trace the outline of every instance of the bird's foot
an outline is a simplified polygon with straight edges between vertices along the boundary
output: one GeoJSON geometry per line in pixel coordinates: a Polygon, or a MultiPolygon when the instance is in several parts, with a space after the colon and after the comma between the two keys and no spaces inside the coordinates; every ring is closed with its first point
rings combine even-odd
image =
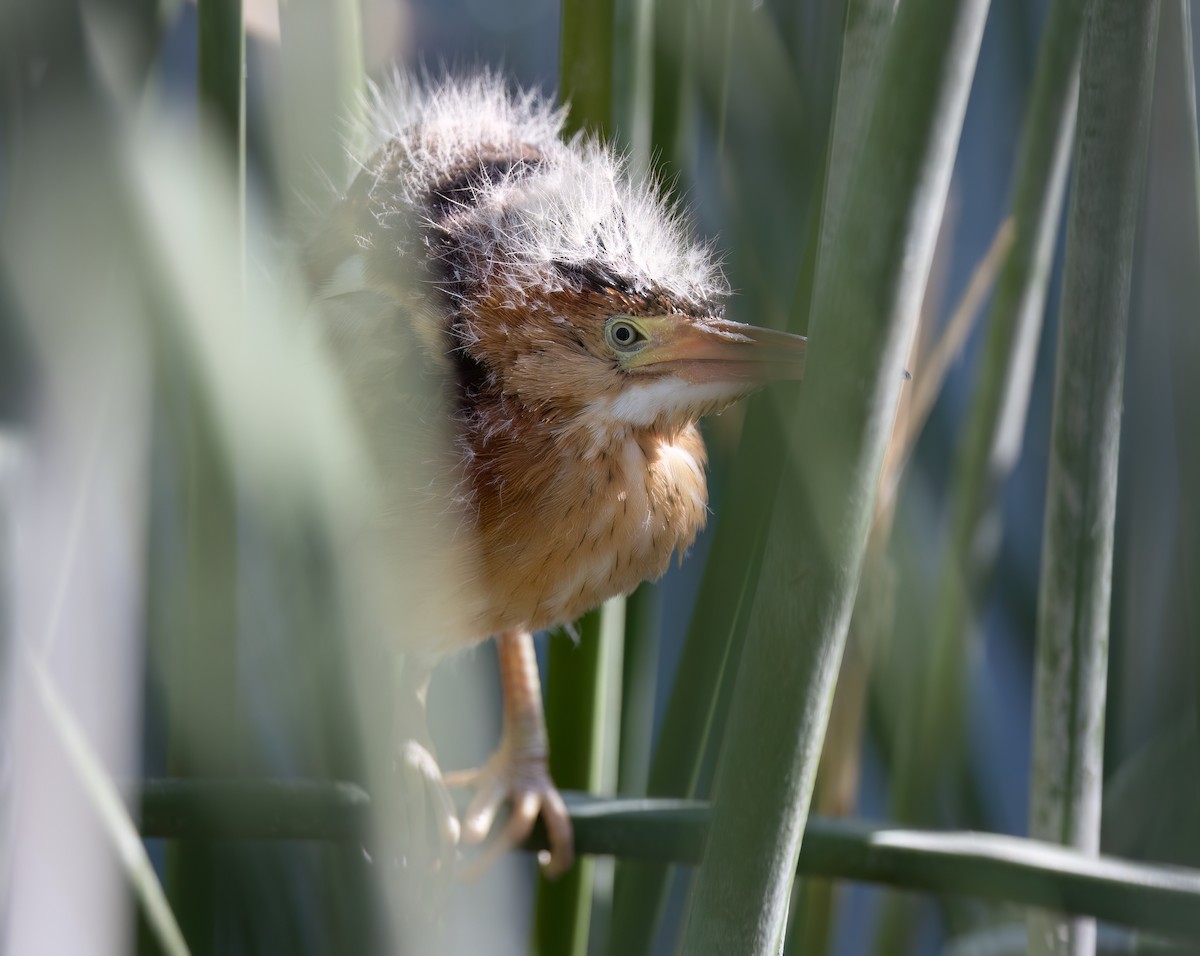
{"type": "Polygon", "coordinates": [[[545,875],[552,879],[566,872],[574,861],[573,827],[565,803],[550,776],[544,751],[526,749],[513,746],[506,739],[492,757],[479,769],[447,774],[444,780],[449,787],[469,786],[475,788],[475,794],[462,820],[462,844],[481,844],[490,834],[499,809],[507,800],[511,802],[511,815],[500,832],[487,847],[481,856],[462,871],[463,878],[474,879],[483,874],[500,856],[523,843],[530,836],[540,812],[546,831],[550,849],[539,852],[539,862],[545,875]]]}
{"type": "Polygon", "coordinates": [[[416,740],[409,739],[402,742],[397,751],[395,769],[402,795],[403,818],[401,824],[406,864],[410,864],[415,871],[424,873],[435,872],[447,875],[453,872],[456,851],[461,831],[455,805],[436,760],[429,749],[416,740]]]}

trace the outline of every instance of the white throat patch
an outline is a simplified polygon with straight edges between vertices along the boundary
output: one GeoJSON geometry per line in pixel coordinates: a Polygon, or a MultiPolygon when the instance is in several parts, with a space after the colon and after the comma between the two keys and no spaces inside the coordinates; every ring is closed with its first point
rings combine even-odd
{"type": "Polygon", "coordinates": [[[649,427],[662,418],[681,418],[694,411],[698,419],[700,410],[738,399],[746,390],[744,386],[717,382],[691,383],[673,376],[642,383],[630,384],[617,395],[594,400],[586,406],[582,418],[591,429],[610,428],[614,426],[649,427]]]}

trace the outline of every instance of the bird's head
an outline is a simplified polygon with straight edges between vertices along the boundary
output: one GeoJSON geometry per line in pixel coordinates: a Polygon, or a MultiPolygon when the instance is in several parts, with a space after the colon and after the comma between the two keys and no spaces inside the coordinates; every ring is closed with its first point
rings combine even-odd
{"type": "Polygon", "coordinates": [[[627,279],[593,263],[586,267],[554,265],[551,273],[519,288],[502,282],[500,295],[487,288],[469,302],[460,327],[462,360],[475,363],[497,391],[539,411],[554,428],[582,427],[590,431],[645,429],[673,432],[731,404],[771,380],[801,378],[807,342],[802,337],[724,319],[716,302],[673,298],[662,291],[638,292],[627,279]]]}
{"type": "Polygon", "coordinates": [[[449,356],[457,378],[459,408],[476,411],[520,405],[528,420],[552,429],[680,429],[742,397],[771,379],[801,377],[805,339],[724,319],[724,301],[729,291],[710,247],[694,240],[687,222],[651,180],[636,177],[611,149],[591,139],[562,137],[564,113],[534,93],[512,95],[498,78],[486,75],[468,81],[424,89],[405,81],[379,91],[373,123],[375,153],[341,204],[355,234],[370,287],[385,285],[397,276],[396,256],[423,263],[439,292],[417,322],[418,336],[437,362],[449,356]],[[423,248],[415,257],[412,224],[423,248]]]}

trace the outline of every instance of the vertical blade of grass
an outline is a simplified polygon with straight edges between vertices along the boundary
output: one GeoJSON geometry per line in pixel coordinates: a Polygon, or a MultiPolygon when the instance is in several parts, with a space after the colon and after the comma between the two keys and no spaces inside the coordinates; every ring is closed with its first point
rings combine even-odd
{"type": "MultiPolygon", "coordinates": [[[[848,0],[836,99],[828,147],[827,174],[824,192],[820,250],[827,255],[834,238],[833,231],[842,220],[842,212],[850,184],[850,174],[859,153],[864,147],[863,138],[876,83],[895,13],[895,4],[889,0],[848,0]]],[[[812,316],[815,322],[821,322],[820,314],[812,316]]]]}
{"type": "MultiPolygon", "coordinates": [[[[755,414],[748,415],[746,429],[704,576],[648,772],[646,790],[649,796],[686,797],[692,793],[702,764],[723,673],[732,644],[736,639],[738,617],[748,585],[757,569],[769,498],[774,493],[775,481],[768,481],[765,491],[759,486],[770,473],[778,474],[778,456],[742,454],[745,449],[778,449],[779,426],[773,402],[755,402],[755,414]]],[[[613,923],[607,952],[612,956],[650,951],[672,868],[665,864],[632,860],[618,862],[614,900],[613,923]]]]}
{"type": "Polygon", "coordinates": [[[246,164],[245,39],[242,0],[198,0],[198,70],[197,77],[199,98],[202,104],[228,139],[228,144],[234,155],[238,172],[239,209],[243,235],[238,238],[239,245],[244,245],[245,219],[246,164]]]}
{"type": "MultiPolygon", "coordinates": [[[[89,945],[100,952],[128,945],[126,880],[158,949],[167,954],[187,953],[183,937],[117,785],[140,769],[141,614],[146,472],[148,365],[138,263],[127,254],[131,226],[120,198],[125,153],[106,116],[87,109],[91,98],[59,88],[57,102],[36,104],[24,117],[24,129],[6,145],[19,190],[10,192],[0,239],[0,270],[13,285],[5,290],[6,319],[24,322],[30,362],[38,367],[17,419],[0,428],[0,630],[8,781],[4,789],[5,831],[1,839],[7,949],[31,953],[89,945]],[[61,927],[45,914],[72,914],[61,927]]],[[[59,34],[52,49],[75,46],[78,10],[44,9],[59,34]]],[[[35,38],[18,33],[16,47],[35,38]]]]}
{"type": "Polygon", "coordinates": [[[715,810],[706,859],[697,876],[683,945],[686,952],[775,953],[780,945],[792,881],[872,514],[877,482],[944,205],[988,5],[986,0],[910,0],[897,11],[862,152],[856,159],[852,183],[828,261],[820,267],[813,313],[822,316],[821,334],[813,338],[805,392],[788,433],[790,448],[806,450],[798,475],[789,474],[778,499],[715,788],[715,810]]]}
{"type": "Polygon", "coordinates": [[[652,0],[654,7],[652,18],[653,69],[651,75],[652,110],[650,116],[650,148],[654,151],[650,158],[655,168],[669,188],[674,188],[679,176],[680,143],[687,110],[687,41],[694,6],[683,0],[652,0]]]}
{"type": "Polygon", "coordinates": [[[1193,44],[1193,27],[1191,11],[1192,5],[1186,0],[1179,0],[1178,11],[1180,28],[1178,36],[1182,51],[1183,75],[1179,78],[1182,83],[1184,100],[1187,105],[1184,118],[1189,135],[1193,172],[1189,209],[1195,214],[1194,224],[1196,236],[1200,240],[1200,128],[1200,116],[1198,116],[1195,59],[1193,44]]]}
{"type": "MultiPolygon", "coordinates": [[[[1074,131],[1085,8],[1085,0],[1053,0],[1048,12],[1020,144],[1010,209],[1016,233],[1002,270],[988,317],[988,339],[952,480],[950,533],[940,563],[929,672],[922,707],[912,708],[912,723],[900,737],[904,757],[895,764],[892,791],[893,815],[902,822],[932,822],[930,814],[943,760],[960,760],[964,743],[961,733],[968,640],[976,601],[992,565],[1000,541],[988,532],[999,489],[1017,462],[1029,400],[1074,131]]],[[[894,953],[910,937],[914,912],[906,899],[893,897],[877,936],[877,952],[894,953]]]]}
{"type": "MultiPolygon", "coordinates": [[[[166,650],[168,713],[167,767],[173,775],[184,776],[231,772],[236,737],[237,521],[233,482],[218,448],[215,426],[201,405],[184,356],[164,353],[161,382],[166,388],[164,429],[155,430],[172,437],[161,444],[154,458],[160,466],[166,454],[182,475],[181,513],[167,520],[159,508],[151,523],[179,521],[180,537],[167,546],[174,554],[152,554],[150,594],[172,596],[151,608],[157,631],[169,641],[166,650]],[[200,749],[195,729],[203,724],[206,746],[200,749]],[[177,574],[169,591],[159,587],[177,574]],[[213,701],[227,702],[214,709],[213,701]]],[[[198,7],[198,91],[204,112],[223,136],[222,147],[237,165],[240,233],[232,240],[244,250],[245,160],[244,36],[241,0],[201,0],[198,7]]],[[[200,953],[214,952],[219,890],[218,863],[211,844],[179,842],[168,848],[168,890],[191,950],[200,953]]],[[[153,532],[150,540],[163,545],[170,538],[153,532]]]]}
{"type": "Polygon", "coordinates": [[[230,139],[229,148],[240,148],[244,145],[245,126],[244,71],[245,51],[242,6],[242,0],[200,0],[198,7],[198,90],[201,101],[230,139]]]}
{"type": "MultiPolygon", "coordinates": [[[[1112,560],[1125,346],[1132,263],[1146,151],[1159,4],[1154,0],[1132,4],[1119,0],[1095,0],[1085,29],[1080,102],[1060,320],[1037,629],[1031,831],[1034,836],[1098,853],[1112,560]]],[[[1028,921],[1031,953],[1086,954],[1095,951],[1095,921],[1066,921],[1038,913],[1028,921]]]]}
{"type": "MultiPolygon", "coordinates": [[[[182,429],[162,425],[199,420],[216,444],[209,469],[228,481],[227,464],[236,463],[239,499],[249,524],[238,529],[241,548],[254,548],[238,570],[258,584],[276,575],[290,603],[268,626],[278,626],[288,649],[282,680],[294,689],[293,670],[305,668],[307,629],[324,627],[339,641],[354,642],[358,622],[377,606],[367,563],[343,542],[352,529],[359,534],[377,499],[357,429],[326,356],[316,341],[295,335],[295,317],[305,310],[301,289],[271,281],[269,270],[250,272],[245,308],[238,283],[240,260],[228,237],[237,233],[236,190],[211,142],[192,143],[163,117],[129,149],[129,201],[145,229],[136,238],[156,316],[161,316],[156,338],[162,357],[160,426],[150,563],[156,588],[151,601],[151,636],[167,663],[181,636],[220,637],[210,626],[229,610],[199,602],[207,596],[225,599],[226,569],[208,567],[215,549],[204,550],[185,533],[205,516],[189,517],[182,504],[196,498],[188,486],[195,478],[178,463],[190,454],[182,429]],[[268,566],[264,535],[292,550],[292,565],[307,561],[310,570],[302,574],[283,564],[268,566]],[[340,566],[321,565],[315,554],[324,539],[336,548],[340,566]],[[331,590],[331,570],[347,577],[345,605],[331,590]],[[307,611],[313,620],[295,628],[290,622],[307,611]],[[190,622],[184,613],[197,608],[204,619],[190,622]]],[[[271,901],[281,899],[291,878],[270,865],[273,850],[196,840],[187,850],[215,848],[222,881],[218,888],[221,939],[274,938],[304,929],[271,901]]],[[[210,738],[226,731],[229,698],[199,703],[168,686],[168,723],[182,756],[217,773],[228,769],[228,741],[210,738]]],[[[239,609],[240,662],[267,648],[254,630],[256,607],[252,600],[239,609]]],[[[263,724],[239,716],[238,759],[266,762],[256,745],[263,724]]],[[[258,664],[255,706],[279,697],[279,689],[258,664]]],[[[272,726],[272,738],[290,749],[300,735],[282,723],[272,726]]],[[[398,819],[382,788],[371,789],[380,817],[398,819]]],[[[296,704],[319,715],[296,726],[316,727],[322,705],[297,693],[296,704]]],[[[321,696],[329,696],[340,675],[328,666],[322,673],[321,696]]],[[[361,880],[336,882],[338,893],[361,893],[361,880]]],[[[254,262],[269,262],[271,247],[260,243],[253,248],[254,262]]],[[[354,927],[360,938],[377,931],[369,918],[354,927]]],[[[204,675],[183,674],[187,696],[204,675]]],[[[310,907],[306,917],[314,920],[335,919],[310,907]]],[[[317,747],[316,733],[308,733],[299,746],[317,747]]],[[[283,758],[295,760],[314,765],[294,749],[283,758]]],[[[418,622],[428,620],[410,606],[404,609],[418,622]]]]}
{"type": "MultiPolygon", "coordinates": [[[[1011,208],[1017,234],[1002,271],[988,319],[989,335],[978,385],[954,474],[951,536],[939,577],[938,614],[934,639],[939,648],[961,647],[972,617],[974,586],[986,575],[994,556],[996,541],[988,552],[980,537],[986,516],[995,503],[998,488],[1016,464],[1026,416],[1075,123],[1085,6],[1084,0],[1054,0],[1048,13],[1021,143],[1011,208]]],[[[960,668],[942,668],[931,681],[935,690],[964,684],[960,668]]],[[[922,727],[927,730],[960,710],[944,707],[931,709],[922,727]]],[[[926,789],[902,805],[902,812],[914,812],[930,795],[926,789]]],[[[923,775],[913,769],[914,785],[923,775]]]]}
{"type": "MultiPolygon", "coordinates": [[[[648,775],[648,795],[683,797],[694,795],[702,765],[724,726],[732,672],[736,672],[748,615],[748,591],[758,574],[764,537],[784,458],[779,400],[767,393],[752,398],[721,510],[714,541],[677,669],[648,775]]],[[[838,126],[830,133],[830,154],[847,164],[860,145],[861,124],[851,123],[851,115],[862,117],[851,104],[841,102],[868,95],[875,59],[891,21],[892,0],[851,0],[847,7],[835,110],[838,126]]],[[[622,861],[618,866],[613,932],[608,951],[612,956],[649,949],[665,898],[671,867],[640,861],[622,861]]],[[[794,331],[807,330],[823,213],[812,218],[788,326],[794,331]]],[[[831,176],[845,175],[846,166],[827,165],[831,176]]],[[[828,211],[828,189],[815,189],[828,211]]]]}
{"type": "Polygon", "coordinates": [[[350,121],[360,105],[364,76],[359,0],[283,0],[279,8],[284,91],[284,146],[279,151],[285,186],[285,208],[296,210],[298,202],[327,195],[329,181],[340,187],[347,181],[351,152],[361,144],[347,141],[355,127],[350,121]]]}
{"type": "MultiPolygon", "coordinates": [[[[1173,370],[1175,429],[1179,467],[1179,487],[1186,490],[1200,487],[1200,417],[1200,391],[1195,380],[1195,371],[1200,365],[1200,324],[1189,310],[1180,309],[1174,324],[1173,370]]],[[[1188,0],[1179,0],[1178,4],[1168,3],[1164,12],[1163,36],[1171,35],[1173,22],[1178,24],[1177,38],[1181,45],[1181,75],[1175,79],[1182,89],[1183,119],[1188,135],[1193,173],[1190,193],[1183,202],[1192,220],[1192,242],[1200,244],[1200,141],[1198,126],[1191,4],[1188,0]]],[[[1183,580],[1200,580],[1200,508],[1194,494],[1180,494],[1183,580]]],[[[1192,588],[1187,599],[1189,603],[1186,625],[1192,635],[1193,661],[1196,673],[1194,716],[1200,722],[1200,591],[1192,588]]],[[[1192,272],[1192,290],[1196,290],[1195,280],[1197,267],[1192,272]]]]}
{"type": "Polygon", "coordinates": [[[71,764],[114,846],[123,868],[133,888],[154,938],[165,956],[188,956],[189,950],[135,825],[113,780],[89,742],[85,733],[32,651],[25,646],[22,660],[38,698],[71,764]]]}
{"type": "Polygon", "coordinates": [[[662,602],[660,591],[654,584],[646,582],[627,598],[622,666],[621,719],[617,791],[619,795],[633,797],[645,795],[651,754],[651,729],[653,725],[655,696],[658,674],[658,659],[662,602]]]}
{"type": "MultiPolygon", "coordinates": [[[[352,157],[361,157],[363,124],[355,122],[363,100],[364,74],[360,0],[284,0],[279,5],[281,92],[273,99],[276,169],[281,185],[282,207],[300,234],[321,228],[305,221],[304,211],[327,209],[336,191],[344,188],[353,176],[352,157]]],[[[368,779],[376,798],[378,829],[373,852],[384,854],[397,838],[396,788],[384,768],[391,768],[397,742],[379,731],[359,733],[364,727],[392,727],[397,704],[393,694],[355,680],[355,665],[364,655],[358,627],[337,610],[330,577],[313,573],[313,562],[306,559],[311,543],[290,539],[282,521],[269,529],[286,579],[305,597],[289,603],[284,623],[296,664],[294,674],[310,669],[322,671],[326,684],[319,700],[297,709],[289,735],[304,742],[323,741],[322,756],[313,769],[343,779],[368,779]]],[[[408,915],[409,899],[399,881],[382,880],[355,861],[333,851],[322,860],[322,879],[338,890],[315,917],[324,920],[345,951],[361,950],[372,939],[399,932],[408,915]],[[367,880],[377,880],[389,918],[375,922],[367,880]]],[[[394,661],[399,672],[402,653],[394,650],[394,661]]]]}
{"type": "MultiPolygon", "coordinates": [[[[594,791],[613,787],[604,757],[617,737],[620,708],[604,713],[621,678],[625,598],[613,598],[578,622],[579,646],[557,634],[550,647],[546,700],[551,776],[560,788],[594,791]]],[[[535,916],[536,952],[550,956],[588,953],[596,859],[580,859],[568,873],[553,882],[539,875],[535,916]]]]}
{"type": "Polygon", "coordinates": [[[617,21],[614,27],[614,131],[628,150],[631,170],[638,175],[645,175],[651,170],[651,126],[653,110],[654,82],[653,78],[655,29],[655,0],[630,0],[617,7],[617,21]]]}
{"type": "MultiPolygon", "coordinates": [[[[185,359],[173,352],[163,354],[160,366],[165,390],[159,396],[161,416],[157,436],[169,435],[155,452],[156,482],[168,483],[171,470],[178,467],[182,486],[178,512],[168,515],[162,506],[152,516],[150,580],[151,628],[164,645],[167,710],[167,771],[174,777],[201,777],[230,772],[236,731],[236,518],[232,481],[219,449],[213,422],[202,407],[185,359]],[[165,529],[178,527],[178,538],[165,529]],[[220,708],[211,706],[216,699],[225,702],[220,708]]],[[[168,891],[193,952],[213,952],[218,894],[217,858],[210,843],[181,841],[168,846],[168,891]]]]}
{"type": "Polygon", "coordinates": [[[595,134],[609,135],[613,113],[613,47],[615,24],[615,0],[563,0],[560,60],[560,99],[569,104],[568,133],[585,129],[595,134]]]}
{"type": "Polygon", "coordinates": [[[932,798],[942,741],[961,713],[965,644],[979,583],[985,578],[998,542],[983,539],[985,520],[1001,484],[1016,464],[1027,410],[1074,129],[1085,6],[1084,0],[1053,0],[1048,13],[1019,152],[1011,208],[1017,234],[1002,271],[988,319],[989,333],[979,381],[953,476],[951,533],[940,568],[930,694],[918,725],[908,731],[915,748],[897,768],[893,807],[899,819],[914,822],[923,819],[932,798]]]}
{"type": "MultiPolygon", "coordinates": [[[[822,208],[820,240],[806,264],[811,299],[813,274],[821,255],[827,255],[835,237],[834,228],[840,221],[855,158],[862,149],[866,123],[896,6],[889,0],[851,0],[847,4],[836,99],[828,143],[822,208]]],[[[830,881],[805,877],[796,886],[791,903],[784,949],[787,954],[824,953],[828,950],[836,907],[835,885],[830,881]]],[[[827,813],[832,808],[822,805],[822,777],[844,778],[846,767],[840,763],[856,765],[861,757],[857,743],[862,713],[852,714],[850,710],[862,707],[862,700],[846,701],[844,685],[838,699],[845,702],[839,729],[856,739],[850,749],[828,756],[814,784],[814,810],[827,813]]],[[[862,608],[880,588],[871,586],[872,574],[868,564],[865,590],[861,588],[852,620],[865,616],[877,621],[880,614],[862,608]]],[[[865,687],[866,660],[861,657],[857,667],[852,668],[852,687],[865,687]]],[[[838,711],[832,712],[832,731],[839,730],[838,711]]],[[[840,780],[824,789],[831,800],[840,780]]],[[[820,315],[814,315],[810,331],[822,321],[820,315]]]]}
{"type": "MultiPolygon", "coordinates": [[[[596,792],[605,782],[603,778],[605,748],[616,744],[620,730],[620,707],[606,715],[605,706],[621,683],[625,603],[623,598],[610,600],[600,609],[589,613],[579,624],[579,646],[559,637],[549,644],[546,703],[551,775],[559,788],[596,792]]],[[[613,0],[563,0],[559,96],[569,104],[568,129],[607,135],[612,120],[613,52],[615,6],[613,0]]],[[[552,884],[539,875],[535,919],[536,951],[545,954],[587,954],[596,860],[580,858],[569,872],[552,884]]]]}

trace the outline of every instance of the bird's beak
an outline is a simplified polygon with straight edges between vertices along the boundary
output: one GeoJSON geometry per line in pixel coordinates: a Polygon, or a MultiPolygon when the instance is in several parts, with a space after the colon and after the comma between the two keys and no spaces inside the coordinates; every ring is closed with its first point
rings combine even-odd
{"type": "Polygon", "coordinates": [[[633,320],[648,340],[643,347],[625,358],[622,364],[628,368],[655,367],[672,370],[683,379],[697,384],[715,382],[760,384],[773,380],[803,378],[807,340],[802,336],[715,318],[696,319],[679,315],[640,317],[633,320]]]}

